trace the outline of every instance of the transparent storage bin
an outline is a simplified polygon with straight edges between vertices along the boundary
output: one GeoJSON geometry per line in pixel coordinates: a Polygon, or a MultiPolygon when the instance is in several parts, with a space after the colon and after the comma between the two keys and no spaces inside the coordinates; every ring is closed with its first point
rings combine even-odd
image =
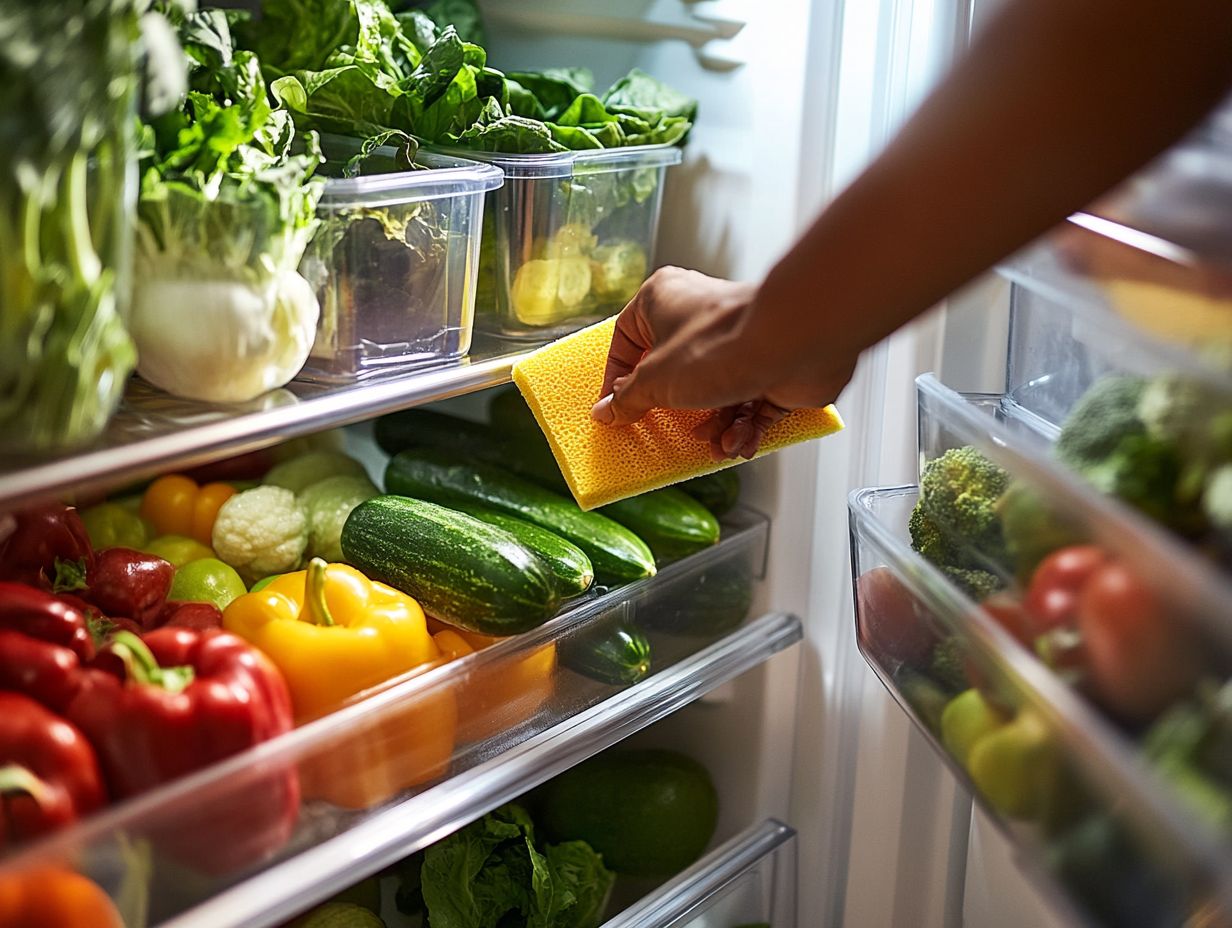
{"type": "Polygon", "coordinates": [[[53,864],[86,873],[122,904],[131,924],[144,911],[150,924],[259,928],[274,924],[343,888],[360,872],[375,872],[687,703],[798,640],[802,631],[796,618],[775,613],[749,622],[750,592],[732,601],[732,577],[751,588],[763,572],[768,522],[748,509],[737,509],[724,520],[722,540],[642,581],[573,602],[556,619],[524,635],[508,638],[451,663],[420,669],[358,696],[337,711],[217,764],[104,811],[71,828],[7,854],[0,863],[0,888],[6,878],[37,864],[53,864]],[[630,626],[642,631],[651,643],[651,673],[638,682],[596,670],[594,655],[609,635],[630,626]],[[709,594],[722,578],[724,603],[709,594]]]}
{"type": "MultiPolygon", "coordinates": [[[[862,653],[883,684],[1020,853],[1024,866],[1080,923],[1111,926],[1232,925],[1232,854],[1202,815],[1190,809],[1123,732],[1114,727],[948,579],[911,549],[908,523],[917,495],[915,487],[857,490],[849,496],[857,639],[862,653]],[[943,643],[954,657],[945,671],[932,652],[943,643]]],[[[1090,527],[1116,535],[1117,528],[1092,511],[1090,527]]]]}
{"type": "Polygon", "coordinates": [[[1029,409],[1057,424],[1082,392],[1099,374],[1114,371],[1149,375],[1172,371],[1207,381],[1228,396],[1232,395],[1232,264],[1216,264],[1167,242],[1093,214],[1079,214],[998,270],[1012,283],[1011,328],[1007,391],[1029,409]]]}
{"type": "Polygon", "coordinates": [[[328,180],[317,210],[320,224],[300,266],[316,293],[322,310],[313,347],[299,379],[343,384],[465,356],[471,343],[485,195],[501,186],[501,173],[496,167],[421,151],[414,161],[425,170],[403,170],[328,180]]]}
{"type": "Polygon", "coordinates": [[[477,325],[505,337],[539,340],[554,338],[619,311],[645,279],[653,265],[666,168],[682,160],[679,146],[641,146],[627,148],[524,155],[462,151],[448,152],[497,166],[506,174],[504,186],[488,194],[479,266],[477,325]]]}
{"type": "Polygon", "coordinates": [[[749,829],[725,843],[634,905],[603,923],[602,928],[747,928],[754,925],[768,925],[772,928],[796,928],[797,867],[795,831],[778,821],[771,819],[749,829]]]}

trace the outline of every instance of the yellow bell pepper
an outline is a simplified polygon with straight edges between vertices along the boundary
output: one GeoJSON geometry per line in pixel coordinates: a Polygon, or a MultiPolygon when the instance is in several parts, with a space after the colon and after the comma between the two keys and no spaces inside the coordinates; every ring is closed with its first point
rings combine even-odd
{"type": "MultiPolygon", "coordinates": [[[[483,741],[502,731],[510,729],[532,717],[550,698],[554,691],[556,659],[555,643],[548,643],[527,654],[516,654],[472,670],[456,685],[459,716],[458,741],[463,744],[483,741]]],[[[505,639],[486,636],[430,620],[435,643],[446,659],[453,662],[505,639]]]]}
{"type": "Polygon", "coordinates": [[[238,597],[224,610],[223,627],[253,643],[277,665],[288,683],[297,720],[306,721],[338,709],[349,697],[442,656],[429,634],[422,609],[414,599],[382,583],[370,580],[348,564],[327,564],[319,558],[310,563],[308,569],[279,576],[261,590],[238,597]]]}

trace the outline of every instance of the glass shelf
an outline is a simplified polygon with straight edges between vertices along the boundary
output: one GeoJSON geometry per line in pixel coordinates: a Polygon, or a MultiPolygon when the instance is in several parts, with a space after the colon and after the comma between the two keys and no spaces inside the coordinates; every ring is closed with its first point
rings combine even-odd
{"type": "Polygon", "coordinates": [[[753,590],[764,564],[768,522],[749,510],[737,510],[724,520],[724,536],[717,545],[663,568],[656,576],[576,603],[540,629],[507,639],[457,661],[398,679],[323,718],[200,772],[126,802],[5,859],[0,875],[40,862],[70,867],[90,876],[119,901],[135,898],[153,925],[263,928],[279,921],[429,843],[697,698],[799,640],[802,625],[792,616],[773,614],[748,622],[753,590]],[[593,661],[577,659],[613,633],[634,624],[651,642],[651,675],[634,684],[593,675],[593,661]],[[136,894],[131,887],[148,867],[153,869],[136,894]]]}
{"type": "Polygon", "coordinates": [[[491,337],[477,337],[469,355],[462,360],[359,383],[331,385],[296,381],[247,404],[213,405],[174,398],[133,378],[121,407],[100,440],[94,445],[58,456],[39,458],[17,458],[0,453],[0,511],[42,498],[115,486],[175,468],[183,468],[265,447],[296,436],[350,424],[402,408],[460,395],[509,382],[512,364],[539,345],[517,344],[491,337]]]}
{"type": "Polygon", "coordinates": [[[1089,925],[1130,926],[1232,923],[1232,858],[1210,825],[1185,807],[1124,732],[1103,717],[910,546],[907,523],[916,499],[916,487],[856,490],[849,499],[858,642],[863,655],[886,688],[1018,850],[1029,872],[1089,925]],[[975,687],[994,715],[982,737],[1001,739],[995,743],[969,739],[959,714],[946,715],[965,687],[975,687]],[[929,652],[945,640],[955,646],[963,682],[943,678],[929,652]]]}
{"type": "Polygon", "coordinates": [[[735,928],[763,923],[776,928],[796,928],[796,831],[772,818],[749,829],[725,843],[634,905],[603,924],[602,928],[735,928]]]}

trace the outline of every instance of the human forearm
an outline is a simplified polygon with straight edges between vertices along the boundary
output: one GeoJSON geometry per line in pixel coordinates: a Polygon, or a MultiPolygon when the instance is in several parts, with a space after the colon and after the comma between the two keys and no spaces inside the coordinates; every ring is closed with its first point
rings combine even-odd
{"type": "MultiPolygon", "coordinates": [[[[827,353],[856,352],[880,339],[983,270],[1102,193],[1167,146],[1209,110],[1232,81],[1232,14],[1226,0],[1191,0],[1170,4],[1141,0],[1024,0],[1005,9],[883,154],[824,213],[763,283],[755,312],[779,325],[812,325],[810,345],[825,341],[827,353]]],[[[798,338],[800,364],[816,362],[798,338]]]]}

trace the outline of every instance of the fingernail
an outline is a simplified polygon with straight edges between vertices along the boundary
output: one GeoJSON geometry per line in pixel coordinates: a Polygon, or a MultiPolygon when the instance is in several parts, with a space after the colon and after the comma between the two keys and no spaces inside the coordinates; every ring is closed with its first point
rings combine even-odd
{"type": "Polygon", "coordinates": [[[593,420],[602,424],[611,424],[614,420],[614,413],[611,407],[613,398],[611,394],[603,398],[592,407],[591,416],[593,420]]]}
{"type": "Polygon", "coordinates": [[[739,456],[747,460],[751,460],[757,453],[759,442],[755,436],[742,444],[739,451],[739,456]]]}

